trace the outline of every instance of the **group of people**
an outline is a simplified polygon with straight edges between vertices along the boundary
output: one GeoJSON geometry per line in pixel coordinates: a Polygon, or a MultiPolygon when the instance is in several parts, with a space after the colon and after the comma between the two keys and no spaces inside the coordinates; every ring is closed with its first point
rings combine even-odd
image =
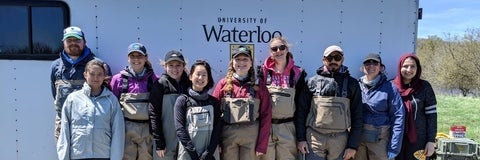
{"type": "Polygon", "coordinates": [[[430,84],[421,78],[421,64],[416,54],[405,54],[399,59],[397,76],[389,81],[384,73],[385,66],[379,54],[367,54],[360,69],[365,75],[357,79],[351,76],[348,68],[344,64],[345,56],[341,47],[334,45],[327,47],[323,54],[323,65],[318,68],[315,75],[307,79],[307,74],[303,68],[295,65],[294,56],[290,51],[291,46],[284,37],[274,37],[269,44],[270,54],[261,66],[255,68],[251,48],[243,45],[234,48],[225,77],[215,84],[209,63],[203,60],[194,61],[189,71],[183,54],[175,50],[167,52],[162,63],[165,72],[160,76],[156,75],[148,58],[147,48],[140,43],[129,44],[127,53],[128,65],[113,77],[108,65],[94,55],[86,45],[85,35],[80,28],[73,26],[64,29],[63,41],[64,49],[52,64],[51,84],[56,112],[55,129],[58,158],[63,160],[74,159],[150,160],[154,159],[205,160],[221,159],[228,160],[276,160],[310,159],[336,160],[340,159],[377,160],[393,159],[402,160],[415,159],[414,153],[419,152],[428,157],[433,154],[436,131],[436,101],[434,92],[430,84]]]}

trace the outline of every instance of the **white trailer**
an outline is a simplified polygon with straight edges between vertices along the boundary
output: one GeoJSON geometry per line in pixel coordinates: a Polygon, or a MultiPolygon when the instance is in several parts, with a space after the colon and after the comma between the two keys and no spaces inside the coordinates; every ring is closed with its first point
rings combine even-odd
{"type": "Polygon", "coordinates": [[[143,43],[146,47],[157,74],[164,73],[159,61],[169,49],[181,50],[189,62],[204,58],[212,65],[215,82],[224,76],[228,65],[231,44],[248,44],[254,47],[255,65],[260,65],[269,53],[268,42],[272,36],[283,35],[289,40],[296,64],[306,69],[309,77],[316,74],[315,70],[322,65],[322,55],[325,48],[333,44],[341,46],[345,53],[345,63],[354,77],[361,77],[360,67],[363,57],[369,53],[380,53],[387,68],[388,77],[392,78],[396,73],[396,63],[401,54],[415,51],[416,45],[419,0],[248,0],[237,1],[231,0],[143,0],[139,1],[123,0],[67,0],[63,1],[24,1],[16,2],[4,1],[0,2],[0,71],[3,75],[0,79],[1,90],[0,101],[0,124],[2,131],[0,138],[0,159],[57,159],[53,133],[55,112],[53,106],[53,100],[50,89],[50,65],[53,59],[58,57],[58,49],[61,45],[61,32],[64,27],[72,25],[82,28],[86,36],[87,44],[97,56],[104,60],[111,66],[113,73],[118,73],[127,63],[126,47],[133,42],[143,43]],[[26,36],[31,50],[14,50],[20,36],[26,36]],[[50,44],[54,49],[37,54],[36,42],[50,44]],[[22,18],[24,13],[20,9],[25,8],[28,23],[14,21],[22,18]],[[41,15],[60,18],[48,18],[39,21],[34,19],[41,15]],[[55,11],[50,13],[50,4],[55,11]]]}

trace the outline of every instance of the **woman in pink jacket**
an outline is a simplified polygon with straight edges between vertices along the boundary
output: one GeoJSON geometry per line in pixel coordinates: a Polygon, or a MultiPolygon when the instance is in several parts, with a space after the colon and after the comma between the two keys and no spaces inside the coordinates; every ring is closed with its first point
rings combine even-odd
{"type": "Polygon", "coordinates": [[[272,117],[271,121],[272,125],[271,130],[271,135],[269,139],[267,154],[261,158],[263,159],[272,160],[278,159],[287,160],[293,160],[297,158],[296,133],[294,122],[294,114],[296,110],[296,106],[303,105],[299,103],[306,103],[300,101],[297,97],[304,87],[305,83],[306,72],[300,67],[295,65],[294,62],[293,56],[289,49],[289,45],[287,41],[284,37],[274,37],[270,42],[269,46],[270,50],[270,54],[265,61],[262,67],[260,79],[266,84],[272,99],[272,117]]]}

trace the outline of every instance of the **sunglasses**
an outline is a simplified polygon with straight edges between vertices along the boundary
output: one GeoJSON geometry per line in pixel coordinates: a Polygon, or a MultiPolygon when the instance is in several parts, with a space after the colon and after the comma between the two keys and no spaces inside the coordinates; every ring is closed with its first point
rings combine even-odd
{"type": "Polygon", "coordinates": [[[340,55],[338,54],[336,55],[324,57],[328,60],[327,61],[331,62],[333,60],[338,61],[342,60],[343,57],[340,55]]]}
{"type": "Polygon", "coordinates": [[[362,64],[365,66],[371,66],[369,65],[378,66],[380,63],[378,61],[370,60],[371,61],[367,61],[362,64]]]}
{"type": "Polygon", "coordinates": [[[282,51],[286,49],[287,48],[286,45],[282,45],[280,46],[273,47],[269,48],[272,49],[270,50],[274,52],[278,51],[279,48],[281,52],[282,51]]]}

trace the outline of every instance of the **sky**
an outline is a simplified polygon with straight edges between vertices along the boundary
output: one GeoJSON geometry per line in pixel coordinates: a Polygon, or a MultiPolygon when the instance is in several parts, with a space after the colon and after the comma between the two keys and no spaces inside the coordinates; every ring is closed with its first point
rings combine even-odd
{"type": "Polygon", "coordinates": [[[480,0],[419,0],[420,6],[418,7],[423,8],[423,14],[422,18],[418,23],[418,38],[427,38],[428,36],[435,35],[441,38],[446,38],[448,34],[453,35],[463,36],[466,32],[464,32],[468,29],[480,29],[480,0]]]}

